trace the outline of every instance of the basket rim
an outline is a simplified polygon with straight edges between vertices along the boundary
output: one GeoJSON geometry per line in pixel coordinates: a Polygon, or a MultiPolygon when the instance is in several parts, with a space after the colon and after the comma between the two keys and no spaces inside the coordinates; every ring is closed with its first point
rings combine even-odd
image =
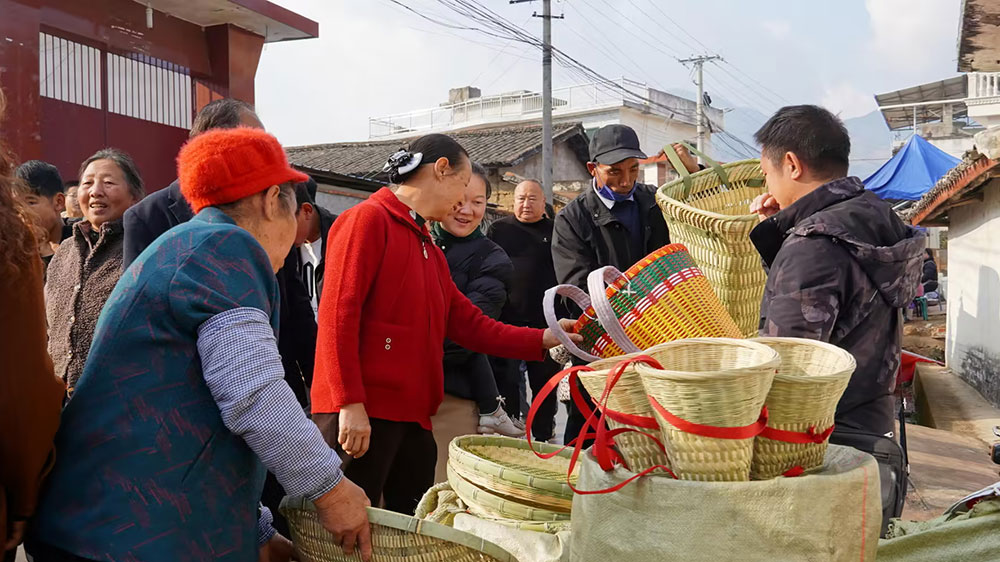
{"type": "MultiPolygon", "coordinates": [[[[728,338],[689,338],[666,342],[653,347],[661,347],[665,350],[680,344],[686,344],[729,345],[748,348],[760,352],[769,352],[773,356],[763,363],[751,366],[728,369],[721,371],[704,371],[696,372],[654,368],[642,363],[636,363],[635,368],[643,378],[649,376],[680,381],[694,382],[709,378],[720,380],[745,377],[748,371],[762,371],[769,370],[772,366],[776,369],[780,364],[780,356],[776,350],[763,344],[746,339],[728,338]]],[[[773,376],[773,373],[766,376],[773,376]]]]}
{"type": "MultiPolygon", "coordinates": [[[[493,492],[494,487],[502,485],[489,482],[491,478],[499,481],[504,485],[517,489],[526,494],[532,492],[536,496],[541,496],[552,502],[568,502],[572,500],[573,492],[563,481],[561,489],[554,490],[531,483],[514,480],[503,475],[495,474],[488,471],[482,471],[466,462],[457,458],[449,458],[449,463],[456,474],[477,487],[488,489],[493,492]]],[[[517,494],[497,489],[496,494],[509,497],[513,496],[513,501],[523,500],[537,505],[545,502],[529,498],[522,498],[517,494]]],[[[542,484],[549,484],[550,480],[544,479],[542,484]]],[[[557,510],[553,506],[545,509],[557,510]]],[[[525,479],[531,479],[530,475],[525,479]]]]}
{"type": "Polygon", "coordinates": [[[526,505],[500,497],[489,490],[485,490],[466,480],[454,471],[449,462],[447,469],[449,484],[463,502],[471,506],[479,505],[488,509],[492,512],[514,519],[519,518],[528,521],[570,521],[570,514],[526,505]],[[470,501],[466,496],[476,495],[475,501],[470,501]]]}
{"type": "MultiPolygon", "coordinates": [[[[679,178],[662,184],[656,191],[657,199],[662,198],[669,204],[700,214],[709,218],[727,222],[742,222],[759,221],[759,217],[755,214],[735,215],[729,215],[703,210],[683,202],[667,194],[667,190],[683,183],[683,179],[679,178]]],[[[748,165],[759,166],[760,159],[746,159],[722,164],[723,170],[748,165]]],[[[692,181],[704,175],[717,175],[712,168],[707,168],[689,175],[692,181]]]]}
{"type": "MultiPolygon", "coordinates": [[[[466,532],[428,520],[418,519],[411,516],[372,507],[366,507],[369,523],[387,527],[450,542],[472,549],[492,557],[502,562],[519,562],[513,555],[496,544],[466,532]]],[[[303,497],[294,497],[286,496],[281,501],[279,511],[291,510],[316,511],[315,505],[309,500],[303,497]]]]}
{"type": "MultiPolygon", "coordinates": [[[[531,451],[527,440],[505,436],[473,435],[455,437],[449,444],[449,461],[453,461],[476,471],[482,470],[495,477],[509,482],[539,489],[567,497],[572,497],[572,492],[565,480],[565,475],[560,480],[532,475],[522,471],[502,465],[489,458],[481,457],[463,447],[469,445],[499,446],[531,451]]],[[[573,452],[558,445],[536,442],[531,444],[539,453],[558,453],[559,457],[570,459],[573,452]]]]}
{"type": "Polygon", "coordinates": [[[783,337],[763,337],[751,338],[747,340],[767,345],[771,342],[784,345],[797,345],[821,348],[835,355],[839,355],[846,363],[840,372],[824,375],[792,375],[777,373],[774,378],[775,382],[794,384],[805,384],[823,382],[834,382],[851,377],[857,368],[857,361],[851,353],[839,347],[829,343],[805,338],[783,337]]]}

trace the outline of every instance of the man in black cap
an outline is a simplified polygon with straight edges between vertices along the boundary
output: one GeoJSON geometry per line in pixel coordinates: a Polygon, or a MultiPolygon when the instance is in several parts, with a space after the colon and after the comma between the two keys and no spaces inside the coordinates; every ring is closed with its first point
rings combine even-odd
{"type": "MultiPolygon", "coordinates": [[[[624,125],[614,124],[603,127],[596,132],[590,143],[590,161],[586,166],[593,177],[592,185],[565,207],[555,218],[552,246],[553,262],[557,280],[561,284],[570,284],[586,289],[587,276],[592,271],[610,264],[623,272],[651,252],[669,243],[669,232],[655,198],[656,186],[638,183],[639,160],[647,157],[640,148],[638,137],[633,129],[624,125]]],[[[584,420],[571,401],[570,418],[566,427],[565,443],[577,435],[584,420]]],[[[679,144],[673,147],[690,173],[700,168],[689,152],[679,144]]]]}

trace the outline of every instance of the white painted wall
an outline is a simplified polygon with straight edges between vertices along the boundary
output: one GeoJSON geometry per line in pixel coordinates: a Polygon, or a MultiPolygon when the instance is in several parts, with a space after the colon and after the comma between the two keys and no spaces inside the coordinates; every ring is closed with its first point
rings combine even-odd
{"type": "Polygon", "coordinates": [[[1000,247],[997,243],[1000,238],[1000,181],[993,180],[984,188],[984,202],[951,209],[948,246],[948,316],[946,358],[948,365],[964,379],[974,386],[995,406],[1000,407],[1000,247]]]}

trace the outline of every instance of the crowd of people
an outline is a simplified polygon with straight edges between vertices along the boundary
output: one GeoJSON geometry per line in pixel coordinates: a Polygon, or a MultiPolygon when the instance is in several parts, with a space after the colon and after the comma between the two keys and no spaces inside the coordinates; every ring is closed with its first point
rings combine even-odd
{"type": "MultiPolygon", "coordinates": [[[[541,183],[527,179],[514,188],[513,214],[482,227],[492,188],[487,174],[451,136],[426,134],[385,158],[386,186],[338,217],[318,204],[316,182],[289,166],[283,148],[244,102],[225,99],[205,105],[177,159],[178,180],[148,196],[138,167],[125,151],[106,147],[83,162],[73,183],[64,183],[56,167],[41,161],[0,162],[0,231],[3,310],[17,320],[2,327],[2,415],[11,431],[1,440],[0,542],[8,552],[22,542],[36,561],[235,559],[287,560],[294,554],[287,526],[276,509],[285,494],[312,499],[322,523],[346,550],[371,555],[366,505],[412,514],[425,490],[444,477],[448,442],[458,434],[489,433],[570,442],[580,433],[584,416],[570,403],[565,434],[556,436],[556,398],[540,403],[532,428],[524,426],[527,393],[538,394],[561,368],[545,351],[559,344],[542,313],[542,293],[558,283],[585,286],[588,272],[608,264],[623,270],[671,240],[652,187],[638,182],[639,160],[646,157],[635,131],[621,124],[597,129],[590,144],[590,186],[556,215],[547,207],[541,183]]],[[[770,192],[752,204],[763,220],[752,237],[769,272],[762,315],[762,334],[818,338],[851,350],[860,365],[838,409],[837,425],[881,435],[892,431],[891,391],[900,351],[899,310],[912,300],[924,256],[922,238],[847,173],[850,139],[838,118],[812,105],[780,109],[757,134],[770,192]]],[[[673,146],[689,173],[701,167],[682,146],[673,146]]],[[[562,303],[564,318],[582,312],[562,303]]],[[[573,320],[563,319],[561,328],[572,333],[573,320]]]]}

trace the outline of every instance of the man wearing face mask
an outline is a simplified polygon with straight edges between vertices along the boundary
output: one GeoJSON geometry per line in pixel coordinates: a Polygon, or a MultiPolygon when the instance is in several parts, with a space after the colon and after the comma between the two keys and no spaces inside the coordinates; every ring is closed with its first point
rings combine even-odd
{"type": "MultiPolygon", "coordinates": [[[[586,165],[593,179],[590,187],[563,209],[555,218],[552,246],[553,262],[558,283],[575,285],[586,290],[587,277],[590,272],[610,264],[623,272],[651,252],[669,243],[669,232],[655,198],[656,186],[638,183],[639,160],[648,157],[640,148],[638,137],[633,129],[624,125],[614,124],[600,128],[590,142],[590,162],[586,165]]],[[[577,435],[584,420],[574,406],[571,410],[565,437],[566,442],[577,435]]],[[[675,149],[688,171],[695,172],[700,168],[688,151],[676,144],[675,149]]]]}

